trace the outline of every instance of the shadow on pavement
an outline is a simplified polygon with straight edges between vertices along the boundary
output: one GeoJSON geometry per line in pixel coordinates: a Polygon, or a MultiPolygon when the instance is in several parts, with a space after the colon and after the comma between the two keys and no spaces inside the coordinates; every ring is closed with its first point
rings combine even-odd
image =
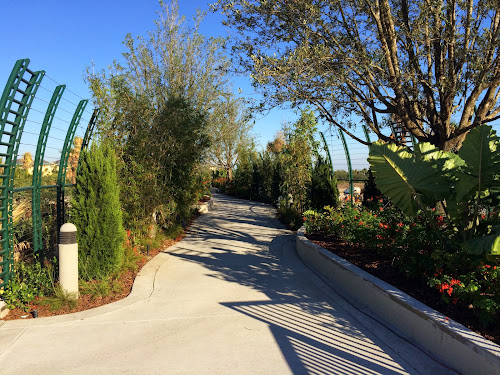
{"type": "Polygon", "coordinates": [[[273,211],[268,205],[239,200],[224,196],[217,196],[217,210],[197,220],[190,233],[174,250],[168,252],[173,256],[197,263],[211,271],[209,276],[232,282],[252,288],[265,294],[269,300],[260,301],[226,302],[220,304],[268,324],[291,370],[297,374],[340,374],[345,375],[370,374],[396,374],[419,373],[400,357],[387,354],[394,353],[379,339],[363,330],[349,314],[341,309],[333,307],[322,292],[310,281],[311,275],[295,255],[295,234],[277,228],[283,228],[273,216],[273,211]],[[198,245],[201,241],[204,245],[202,252],[198,245]]]}

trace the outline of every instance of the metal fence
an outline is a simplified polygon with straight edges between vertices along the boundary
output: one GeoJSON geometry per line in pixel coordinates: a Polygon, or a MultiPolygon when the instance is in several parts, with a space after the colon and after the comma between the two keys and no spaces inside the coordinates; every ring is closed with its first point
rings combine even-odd
{"type": "Polygon", "coordinates": [[[87,110],[88,100],[80,97],[50,77],[43,71],[34,71],[29,68],[30,59],[21,59],[15,63],[0,100],[0,231],[0,288],[6,286],[12,276],[15,259],[34,254],[44,257],[54,255],[58,229],[65,221],[68,198],[78,167],[79,151],[88,146],[99,112],[97,108],[92,111],[87,110]]]}

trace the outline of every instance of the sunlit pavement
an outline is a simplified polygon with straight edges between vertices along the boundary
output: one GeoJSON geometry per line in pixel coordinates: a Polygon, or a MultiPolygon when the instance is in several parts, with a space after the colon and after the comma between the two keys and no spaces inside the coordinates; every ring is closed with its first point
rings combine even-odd
{"type": "Polygon", "coordinates": [[[153,259],[143,270],[137,280],[131,295],[124,300],[92,311],[60,317],[5,322],[0,328],[0,374],[338,374],[454,374],[364,313],[357,310],[302,264],[295,254],[295,237],[274,219],[274,211],[267,205],[216,195],[215,210],[197,219],[186,238],[153,259]]]}

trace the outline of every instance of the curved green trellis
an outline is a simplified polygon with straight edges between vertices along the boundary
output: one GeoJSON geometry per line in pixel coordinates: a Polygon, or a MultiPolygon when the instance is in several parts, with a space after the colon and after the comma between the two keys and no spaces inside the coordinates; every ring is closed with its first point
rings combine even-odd
{"type": "Polygon", "coordinates": [[[28,69],[30,59],[21,59],[15,63],[0,100],[0,127],[1,133],[0,144],[1,148],[0,157],[6,158],[0,165],[3,170],[0,176],[2,182],[0,186],[1,213],[0,246],[0,264],[1,268],[0,277],[2,282],[1,286],[8,282],[12,272],[13,264],[13,252],[12,215],[14,179],[17,156],[21,138],[28,113],[38,88],[45,74],[44,70],[35,72],[28,69]]]}
{"type": "MultiPolygon", "coordinates": [[[[345,137],[344,132],[339,128],[339,135],[342,142],[347,163],[348,171],[348,177],[350,198],[351,205],[353,202],[353,198],[354,188],[353,184],[355,181],[353,178],[353,173],[352,166],[349,149],[345,137]]],[[[331,168],[333,174],[334,174],[334,170],[331,156],[327,142],[323,132],[320,132],[320,135],[325,147],[331,168]]],[[[371,142],[369,134],[367,127],[362,123],[362,128],[366,139],[368,143],[372,143],[371,142]]]]}
{"type": "MultiPolygon", "coordinates": [[[[82,141],[81,150],[84,150],[88,148],[91,139],[100,111],[97,107],[93,112],[88,124],[86,130],[84,137],[82,141]]],[[[77,175],[80,168],[80,159],[79,158],[78,162],[77,171],[77,175]]]]}
{"type": "Polygon", "coordinates": [[[353,180],[353,176],[351,160],[349,151],[347,143],[345,137],[344,132],[340,129],[339,128],[339,133],[343,146],[346,158],[348,168],[349,188],[350,199],[351,205],[353,202],[353,195],[354,191],[353,180]]]}
{"type": "MultiPolygon", "coordinates": [[[[69,126],[64,143],[59,165],[57,185],[42,186],[43,164],[45,152],[52,123],[63,94],[65,90],[65,85],[60,85],[55,88],[48,106],[42,123],[37,145],[36,153],[33,163],[33,172],[32,185],[14,188],[14,179],[17,159],[24,127],[30,109],[45,72],[41,71],[34,72],[28,68],[30,59],[21,59],[15,63],[0,100],[0,216],[0,288],[4,288],[12,276],[14,247],[13,243],[13,193],[23,191],[32,190],[33,249],[35,253],[41,251],[43,246],[42,239],[41,189],[48,188],[57,188],[58,227],[64,220],[64,191],[66,186],[66,174],[71,147],[77,127],[89,100],[80,100],[69,126]]],[[[87,147],[97,120],[99,110],[94,110],[86,131],[82,147],[87,147]]]]}
{"type": "Polygon", "coordinates": [[[328,159],[333,179],[334,177],[334,169],[330,151],[325,137],[323,132],[320,132],[320,135],[324,145],[324,148],[327,154],[328,159]]]}
{"type": "Polygon", "coordinates": [[[48,137],[52,123],[54,119],[56,111],[63,94],[66,87],[65,85],[60,85],[56,87],[49,103],[41,128],[34,160],[32,186],[33,184],[32,197],[33,238],[33,246],[34,252],[38,252],[42,250],[42,225],[41,202],[41,192],[43,169],[43,163],[48,137]]]}
{"type": "Polygon", "coordinates": [[[82,150],[87,148],[89,144],[99,115],[100,111],[97,107],[93,112],[88,124],[82,143],[82,147],[81,145],[82,150]]]}
{"type": "Polygon", "coordinates": [[[58,230],[64,224],[65,216],[65,206],[64,201],[65,197],[66,175],[68,163],[71,147],[77,127],[80,121],[88,101],[89,100],[83,99],[78,104],[71,121],[69,127],[64,143],[61,155],[59,166],[57,182],[57,226],[58,230]]]}

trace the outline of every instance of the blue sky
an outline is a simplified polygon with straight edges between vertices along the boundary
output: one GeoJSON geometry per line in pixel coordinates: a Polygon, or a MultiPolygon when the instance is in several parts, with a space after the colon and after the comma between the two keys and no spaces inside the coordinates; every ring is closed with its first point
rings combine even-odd
{"type": "MultiPolygon", "coordinates": [[[[27,123],[21,145],[20,154],[28,150],[34,155],[37,136],[36,121],[40,122],[42,115],[38,112],[44,112],[53,90],[58,83],[64,83],[71,92],[67,90],[63,97],[51,133],[46,159],[57,159],[64,134],[77,102],[82,98],[90,98],[90,93],[83,79],[87,67],[93,61],[97,69],[106,68],[115,59],[120,60],[125,48],[122,42],[128,32],[134,36],[143,35],[154,28],[153,22],[160,7],[157,0],[141,0],[99,1],[91,0],[83,2],[54,0],[0,0],[0,6],[2,17],[2,28],[4,35],[0,43],[2,54],[0,61],[0,85],[2,89],[16,60],[22,58],[31,59],[30,68],[34,70],[45,70],[47,75],[39,90],[29,118],[34,121],[27,123]]],[[[257,115],[254,131],[258,145],[264,146],[280,130],[282,121],[293,121],[298,117],[295,112],[285,109],[276,109],[265,115],[257,115]]],[[[208,12],[201,29],[202,34],[213,36],[227,36],[229,32],[221,23],[221,15],[208,12]]],[[[195,13],[197,8],[207,9],[208,0],[179,0],[180,14],[191,18],[195,13]]],[[[357,156],[352,155],[354,167],[366,165],[366,148],[353,141],[351,148],[357,156]]],[[[235,90],[241,88],[243,96],[255,96],[248,77],[234,77],[235,90]]],[[[330,137],[332,153],[339,153],[337,169],[343,169],[345,163],[339,140],[334,136],[330,137]]],[[[82,119],[82,125],[77,131],[77,135],[82,135],[92,109],[90,103],[82,119]]],[[[326,130],[327,126],[322,125],[319,130],[326,130]]]]}
{"type": "MultiPolygon", "coordinates": [[[[69,90],[84,98],[89,98],[90,94],[83,80],[86,68],[93,61],[97,68],[104,68],[111,64],[114,59],[120,59],[125,49],[122,43],[127,33],[134,35],[143,35],[154,28],[153,22],[160,7],[157,0],[87,1],[83,2],[51,0],[28,0],[24,1],[0,0],[4,37],[0,43],[2,52],[0,63],[0,87],[4,85],[16,60],[20,58],[27,58],[31,59],[30,68],[36,70],[45,70],[49,78],[45,78],[42,85],[49,90],[56,86],[55,81],[66,84],[69,90]]],[[[282,120],[292,120],[296,118],[294,112],[285,110],[275,110],[266,116],[258,116],[254,129],[259,143],[265,145],[281,127],[282,120]]],[[[228,32],[220,22],[222,16],[208,12],[201,31],[204,35],[218,36],[227,36],[228,32]]],[[[189,17],[195,14],[197,8],[206,9],[208,2],[204,0],[179,0],[180,13],[189,17]]],[[[234,82],[235,89],[241,88],[244,96],[253,94],[249,79],[245,77],[235,77],[234,82]]],[[[80,99],[68,92],[64,95],[75,104],[80,99]]],[[[71,112],[71,106],[68,102],[67,110],[71,112]]]]}

